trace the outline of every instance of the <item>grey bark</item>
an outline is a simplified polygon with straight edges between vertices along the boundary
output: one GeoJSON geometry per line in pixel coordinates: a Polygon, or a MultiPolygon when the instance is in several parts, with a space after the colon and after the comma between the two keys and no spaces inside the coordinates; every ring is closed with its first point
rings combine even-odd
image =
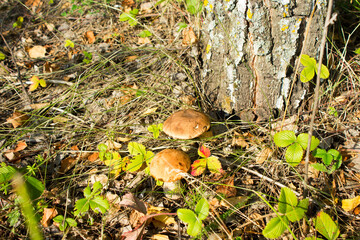
{"type": "MultiPolygon", "coordinates": [[[[284,110],[286,100],[289,94],[290,86],[294,76],[294,69],[302,48],[304,45],[304,54],[317,58],[326,9],[326,1],[294,0],[207,0],[205,4],[205,16],[202,35],[205,50],[204,57],[204,67],[202,76],[201,87],[213,105],[212,107],[230,113],[234,112],[245,120],[251,120],[255,116],[259,119],[267,119],[274,109],[284,110]],[[305,30],[313,9],[315,9],[307,37],[305,42],[305,30]]],[[[297,80],[294,91],[291,96],[290,109],[296,109],[304,97],[308,86],[297,80]]]]}

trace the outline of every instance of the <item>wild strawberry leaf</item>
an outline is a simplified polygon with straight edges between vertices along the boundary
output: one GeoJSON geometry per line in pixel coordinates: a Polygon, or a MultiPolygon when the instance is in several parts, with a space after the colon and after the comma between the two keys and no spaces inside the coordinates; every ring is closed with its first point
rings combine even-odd
{"type": "Polygon", "coordinates": [[[222,167],[221,163],[217,157],[213,156],[207,158],[207,166],[208,168],[211,173],[221,173],[222,171],[222,167]]]}
{"type": "Polygon", "coordinates": [[[203,158],[207,158],[210,157],[211,154],[210,151],[206,146],[202,145],[201,145],[198,150],[198,155],[203,158]]]}
{"type": "Polygon", "coordinates": [[[199,159],[193,162],[193,164],[191,166],[191,175],[195,176],[199,176],[200,175],[205,171],[206,165],[206,159],[204,158],[200,159],[199,159]]]}
{"type": "Polygon", "coordinates": [[[281,218],[279,217],[272,218],[267,224],[263,231],[262,232],[264,236],[264,237],[274,239],[272,238],[277,238],[281,236],[284,231],[286,230],[286,226],[288,225],[288,220],[286,216],[282,216],[281,218]]]}
{"type": "Polygon", "coordinates": [[[294,132],[289,130],[284,130],[286,131],[277,132],[274,136],[274,140],[275,144],[279,147],[286,147],[295,142],[296,142],[296,136],[294,132]]]}
{"type": "Polygon", "coordinates": [[[300,162],[302,160],[303,154],[303,149],[299,143],[295,143],[291,145],[287,148],[287,149],[285,153],[285,158],[288,163],[292,166],[297,166],[300,162]]]}

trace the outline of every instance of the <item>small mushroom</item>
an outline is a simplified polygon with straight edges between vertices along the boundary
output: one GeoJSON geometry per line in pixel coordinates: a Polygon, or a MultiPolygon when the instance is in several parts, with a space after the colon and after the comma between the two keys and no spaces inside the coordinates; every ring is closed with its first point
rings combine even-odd
{"type": "Polygon", "coordinates": [[[181,139],[192,139],[197,137],[201,135],[207,131],[210,127],[210,120],[208,116],[198,111],[190,109],[185,109],[187,110],[182,110],[178,111],[173,114],[164,122],[163,127],[163,131],[168,135],[174,138],[181,139]]]}
{"type": "Polygon", "coordinates": [[[174,149],[165,149],[155,155],[151,161],[149,168],[150,168],[150,174],[156,179],[164,182],[163,188],[165,193],[165,196],[173,199],[177,199],[180,197],[181,189],[180,180],[183,176],[183,173],[189,172],[191,162],[189,156],[184,152],[180,150],[174,149]]]}

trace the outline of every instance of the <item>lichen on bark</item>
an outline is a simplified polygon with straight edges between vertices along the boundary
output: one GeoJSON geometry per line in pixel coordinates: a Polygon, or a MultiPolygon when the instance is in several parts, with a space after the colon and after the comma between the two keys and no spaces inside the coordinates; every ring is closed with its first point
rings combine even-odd
{"type": "MultiPolygon", "coordinates": [[[[306,23],[314,6],[306,0],[266,0],[228,0],[224,1],[208,0],[205,4],[205,16],[203,28],[203,42],[205,49],[204,66],[201,83],[203,88],[212,101],[215,107],[229,113],[234,112],[239,115],[245,111],[252,111],[260,119],[267,119],[274,108],[283,110],[285,101],[289,94],[290,85],[294,74],[293,69],[298,58],[303,44],[306,23]]],[[[313,22],[310,26],[307,45],[304,53],[314,56],[318,54],[318,41],[324,19],[321,9],[315,11],[313,22]]],[[[296,83],[296,92],[291,96],[294,110],[303,97],[306,86],[296,83]]]]}

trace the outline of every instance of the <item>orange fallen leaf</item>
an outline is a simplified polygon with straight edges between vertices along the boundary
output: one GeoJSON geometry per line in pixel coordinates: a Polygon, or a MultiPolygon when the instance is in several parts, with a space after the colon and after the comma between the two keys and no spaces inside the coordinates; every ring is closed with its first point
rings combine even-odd
{"type": "Polygon", "coordinates": [[[74,151],[79,151],[79,149],[77,145],[73,145],[73,147],[72,145],[70,149],[74,151]]]}
{"type": "Polygon", "coordinates": [[[131,62],[137,59],[139,57],[136,55],[131,56],[125,57],[125,62],[131,62]]]}
{"type": "Polygon", "coordinates": [[[16,147],[13,151],[16,152],[23,150],[27,147],[27,145],[25,141],[19,141],[16,147]]]}
{"type": "Polygon", "coordinates": [[[95,40],[95,36],[93,32],[94,31],[88,31],[85,33],[85,37],[88,43],[90,44],[94,43],[96,39],[95,40]]]}
{"type": "Polygon", "coordinates": [[[194,32],[192,27],[191,27],[184,29],[182,33],[183,35],[183,39],[182,44],[186,46],[191,45],[197,42],[197,38],[194,32]]]}
{"type": "Polygon", "coordinates": [[[95,152],[93,153],[89,156],[88,157],[88,161],[92,162],[96,161],[99,157],[99,152],[95,152]]]}
{"type": "Polygon", "coordinates": [[[45,57],[46,51],[45,47],[38,45],[36,46],[35,46],[31,48],[30,48],[28,53],[29,53],[30,58],[41,58],[45,57]]]}
{"type": "Polygon", "coordinates": [[[56,216],[57,216],[58,213],[56,209],[54,208],[44,208],[43,212],[43,216],[41,222],[41,223],[44,227],[48,227],[51,219],[52,219],[56,216]]]}
{"type": "Polygon", "coordinates": [[[8,118],[7,117],[7,122],[12,124],[14,128],[16,128],[24,124],[29,118],[26,114],[19,112],[15,110],[12,116],[8,118]]]}

